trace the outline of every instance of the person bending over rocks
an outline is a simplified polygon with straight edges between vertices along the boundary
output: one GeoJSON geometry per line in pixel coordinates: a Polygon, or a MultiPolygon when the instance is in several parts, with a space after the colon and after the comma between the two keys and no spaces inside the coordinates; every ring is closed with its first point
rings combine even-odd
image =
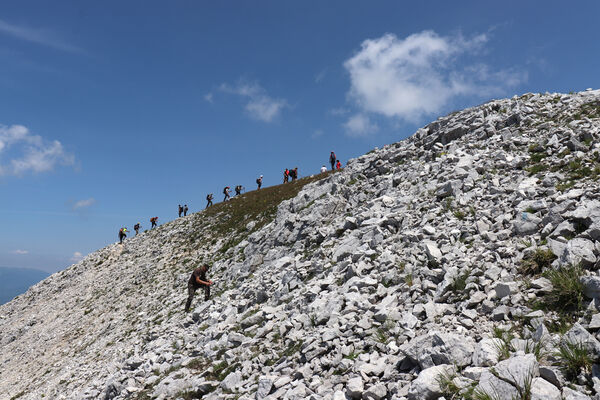
{"type": "Polygon", "coordinates": [[[209,264],[205,264],[193,270],[188,283],[188,296],[185,308],[185,312],[189,311],[195,292],[199,288],[204,287],[205,295],[204,301],[209,300],[210,296],[210,286],[214,283],[206,278],[206,273],[209,268],[209,264]]]}

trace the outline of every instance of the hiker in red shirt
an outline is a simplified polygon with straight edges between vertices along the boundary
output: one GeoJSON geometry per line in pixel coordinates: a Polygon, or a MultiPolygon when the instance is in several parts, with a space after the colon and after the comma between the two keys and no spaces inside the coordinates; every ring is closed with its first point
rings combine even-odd
{"type": "Polygon", "coordinates": [[[284,172],[284,176],[283,183],[287,183],[289,180],[290,173],[289,169],[286,168],[284,172]]]}

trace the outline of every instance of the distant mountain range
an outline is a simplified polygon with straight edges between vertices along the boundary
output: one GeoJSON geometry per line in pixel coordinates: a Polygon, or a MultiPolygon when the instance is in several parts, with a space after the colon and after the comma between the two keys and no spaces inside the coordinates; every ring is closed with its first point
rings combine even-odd
{"type": "Polygon", "coordinates": [[[20,268],[16,268],[0,267],[0,304],[3,304],[11,300],[16,296],[23,293],[31,286],[49,276],[48,273],[40,270],[20,268]]]}

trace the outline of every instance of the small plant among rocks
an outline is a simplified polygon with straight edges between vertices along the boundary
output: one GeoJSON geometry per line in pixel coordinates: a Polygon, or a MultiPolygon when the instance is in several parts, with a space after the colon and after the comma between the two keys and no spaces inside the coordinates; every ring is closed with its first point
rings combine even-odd
{"type": "Polygon", "coordinates": [[[553,261],[557,258],[550,249],[542,249],[538,248],[533,254],[533,255],[526,259],[523,259],[519,268],[519,272],[524,275],[536,275],[542,273],[544,270],[549,269],[553,261]]]}
{"type": "Polygon", "coordinates": [[[561,267],[555,270],[549,270],[543,275],[551,281],[553,288],[543,299],[544,304],[548,309],[560,312],[579,312],[583,310],[583,300],[584,302],[583,286],[580,279],[583,274],[582,267],[575,265],[561,267]]]}
{"type": "Polygon", "coordinates": [[[568,379],[571,380],[575,379],[580,373],[590,373],[593,362],[592,358],[583,344],[579,343],[568,343],[559,345],[559,350],[555,354],[559,364],[568,379]]]}
{"type": "Polygon", "coordinates": [[[450,400],[458,399],[462,398],[461,393],[461,388],[456,384],[454,380],[458,375],[454,372],[444,372],[437,376],[437,382],[441,390],[443,397],[450,400]]]}

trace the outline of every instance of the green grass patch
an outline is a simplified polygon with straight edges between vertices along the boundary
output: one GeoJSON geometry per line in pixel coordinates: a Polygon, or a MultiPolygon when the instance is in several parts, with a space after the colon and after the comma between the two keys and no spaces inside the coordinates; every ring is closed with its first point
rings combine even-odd
{"type": "Polygon", "coordinates": [[[589,373],[594,362],[584,345],[580,343],[567,343],[559,345],[559,350],[555,354],[558,363],[568,380],[574,380],[581,372],[585,373],[589,373]]]}
{"type": "Polygon", "coordinates": [[[245,230],[245,226],[251,221],[257,221],[252,231],[256,231],[272,221],[275,217],[278,205],[283,201],[295,197],[305,185],[318,181],[336,173],[336,171],[328,171],[328,172],[299,179],[295,181],[248,192],[233,198],[229,201],[215,204],[198,214],[199,218],[213,219],[217,223],[212,223],[210,235],[214,237],[222,237],[237,231],[238,237],[231,242],[226,243],[220,250],[224,252],[231,247],[240,242],[252,232],[245,230]]]}
{"type": "Polygon", "coordinates": [[[549,269],[553,261],[557,258],[550,249],[543,250],[538,248],[533,254],[532,256],[526,259],[523,259],[519,267],[519,272],[524,275],[536,275],[542,273],[544,270],[549,269]]]}

